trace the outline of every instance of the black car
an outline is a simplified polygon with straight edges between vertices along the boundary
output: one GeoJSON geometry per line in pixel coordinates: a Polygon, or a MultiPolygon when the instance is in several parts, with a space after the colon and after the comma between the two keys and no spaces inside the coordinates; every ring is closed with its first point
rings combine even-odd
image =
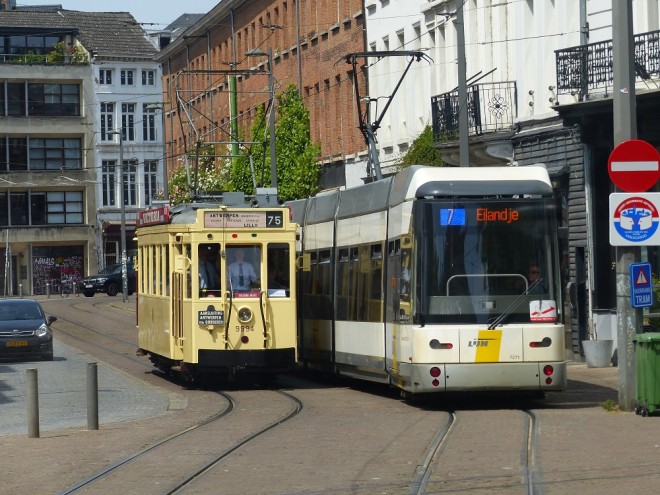
{"type": "Polygon", "coordinates": [[[47,360],[53,360],[53,338],[50,324],[58,319],[54,316],[46,317],[41,306],[35,299],[5,299],[0,301],[0,358],[15,358],[35,357],[47,360]]]}
{"type": "MultiPolygon", "coordinates": [[[[115,264],[108,266],[101,270],[98,275],[91,275],[83,278],[80,284],[80,291],[87,297],[91,297],[98,292],[103,292],[110,296],[115,296],[122,291],[122,264],[115,264]]],[[[132,264],[127,264],[127,283],[128,295],[134,294],[136,288],[136,275],[132,264]]]]}

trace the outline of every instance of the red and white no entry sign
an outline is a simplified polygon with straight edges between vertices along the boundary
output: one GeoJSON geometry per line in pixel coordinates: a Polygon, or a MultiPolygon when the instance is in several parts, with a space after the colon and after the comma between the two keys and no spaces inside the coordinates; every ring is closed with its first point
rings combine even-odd
{"type": "Polygon", "coordinates": [[[608,172],[613,183],[620,189],[626,192],[644,192],[654,186],[660,177],[660,154],[650,143],[640,140],[629,140],[623,142],[614,148],[610,155],[608,162],[608,172]]]}

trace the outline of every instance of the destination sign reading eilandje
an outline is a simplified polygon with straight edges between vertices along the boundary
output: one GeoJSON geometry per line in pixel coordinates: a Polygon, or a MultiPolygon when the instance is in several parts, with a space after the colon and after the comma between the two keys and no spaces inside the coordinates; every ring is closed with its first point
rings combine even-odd
{"type": "Polygon", "coordinates": [[[283,228],[283,211],[265,211],[221,211],[205,212],[204,219],[204,224],[205,228],[283,228]]]}

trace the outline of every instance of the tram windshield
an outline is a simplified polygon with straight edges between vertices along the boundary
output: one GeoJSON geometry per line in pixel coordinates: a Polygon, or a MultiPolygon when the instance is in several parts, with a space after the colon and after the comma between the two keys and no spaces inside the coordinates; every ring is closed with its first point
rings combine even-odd
{"type": "Polygon", "coordinates": [[[501,200],[481,200],[448,202],[425,201],[418,204],[416,228],[416,250],[417,300],[416,319],[430,323],[473,323],[488,324],[504,312],[508,312],[507,323],[530,323],[531,302],[535,301],[539,309],[545,300],[545,307],[558,306],[551,303],[557,296],[557,266],[554,234],[553,207],[549,200],[533,199],[501,200]]]}

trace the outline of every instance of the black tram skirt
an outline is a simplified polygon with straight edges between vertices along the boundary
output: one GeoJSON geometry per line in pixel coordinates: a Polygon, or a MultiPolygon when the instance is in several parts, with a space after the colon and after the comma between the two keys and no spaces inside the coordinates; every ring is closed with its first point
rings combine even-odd
{"type": "Polygon", "coordinates": [[[222,369],[233,368],[261,370],[278,370],[282,371],[292,369],[295,364],[295,348],[286,348],[284,349],[260,350],[218,350],[200,349],[198,352],[198,364],[200,368],[209,369],[222,369]]]}

